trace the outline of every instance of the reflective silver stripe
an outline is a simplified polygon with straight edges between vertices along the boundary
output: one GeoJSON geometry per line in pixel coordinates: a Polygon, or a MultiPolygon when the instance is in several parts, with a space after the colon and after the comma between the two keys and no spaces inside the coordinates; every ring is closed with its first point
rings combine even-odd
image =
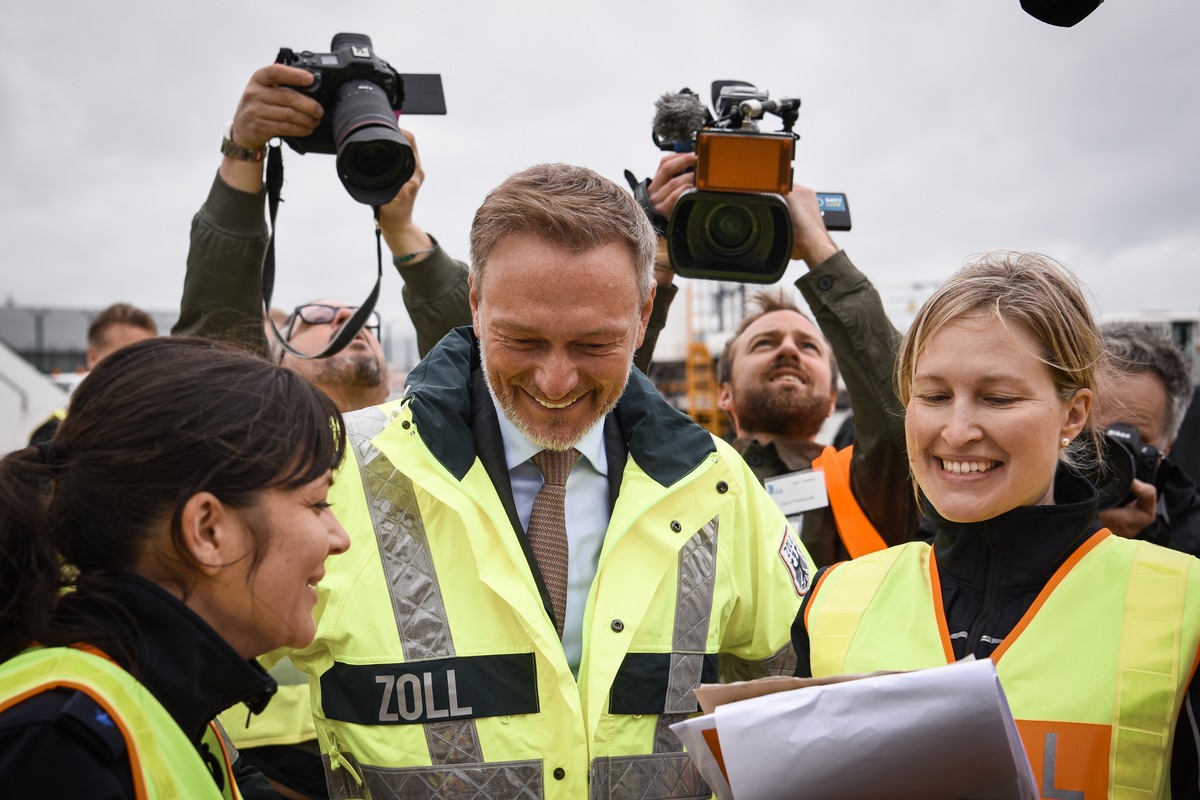
{"type": "Polygon", "coordinates": [[[715,592],[717,538],[720,518],[714,518],[697,532],[681,549],[678,562],[677,596],[674,622],[671,659],[664,714],[659,715],[655,730],[653,755],[593,759],[591,768],[590,795],[593,800],[648,800],[652,798],[708,798],[713,794],[685,753],[677,736],[668,729],[670,725],[685,718],[697,709],[694,690],[700,684],[715,592]]]}
{"type": "MultiPolygon", "coordinates": [[[[346,415],[347,431],[357,457],[398,632],[406,660],[452,657],[455,651],[445,608],[411,480],[396,468],[370,443],[391,421],[378,407],[346,415]]],[[[476,726],[472,719],[423,724],[431,759],[434,765],[480,763],[484,760],[476,726]]]]}
{"type": "Polygon", "coordinates": [[[718,670],[720,682],[725,683],[746,680],[751,680],[763,677],[794,674],[796,663],[796,654],[790,642],[769,657],[756,661],[745,660],[729,654],[723,653],[718,656],[718,670]]]}
{"type": "Polygon", "coordinates": [[[712,791],[704,781],[688,756],[680,753],[595,759],[591,765],[589,800],[642,800],[661,799],[686,800],[712,797],[712,791]]]}
{"type": "Polygon", "coordinates": [[[796,653],[790,641],[774,654],[761,662],[768,676],[791,676],[795,673],[797,662],[796,653]]]}
{"type": "Polygon", "coordinates": [[[695,534],[682,549],[679,556],[678,583],[673,635],[671,667],[665,703],[665,713],[683,713],[696,711],[694,690],[700,683],[714,597],[716,572],[716,553],[719,517],[715,517],[695,534]]]}
{"type": "MultiPolygon", "coordinates": [[[[321,758],[323,763],[326,779],[326,784],[330,800],[353,800],[363,797],[362,789],[347,768],[333,769],[332,760],[323,752],[321,758]]],[[[352,757],[348,754],[343,754],[342,758],[352,762],[352,757]]]]}
{"type": "Polygon", "coordinates": [[[658,754],[683,752],[682,743],[669,726],[698,710],[693,689],[700,685],[715,588],[717,535],[719,528],[719,516],[699,530],[685,545],[680,552],[671,662],[665,701],[665,713],[659,716],[656,726],[653,752],[658,754]]]}
{"type": "MultiPolygon", "coordinates": [[[[374,800],[429,800],[451,798],[458,800],[491,800],[495,798],[512,798],[516,800],[540,800],[544,797],[542,762],[536,760],[492,763],[469,766],[390,768],[362,765],[346,754],[346,758],[363,777],[365,783],[360,787],[345,769],[339,770],[338,777],[328,780],[331,800],[360,800],[368,797],[374,800]]],[[[331,775],[327,757],[325,763],[327,776],[331,775]]]]}

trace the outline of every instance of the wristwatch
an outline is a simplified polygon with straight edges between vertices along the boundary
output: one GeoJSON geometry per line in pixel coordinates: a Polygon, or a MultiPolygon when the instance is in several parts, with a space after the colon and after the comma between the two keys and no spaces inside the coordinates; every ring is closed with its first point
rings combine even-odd
{"type": "Polygon", "coordinates": [[[263,161],[266,155],[266,148],[252,149],[239,145],[232,140],[232,123],[226,125],[220,150],[223,155],[234,159],[251,163],[259,163],[263,161]]]}

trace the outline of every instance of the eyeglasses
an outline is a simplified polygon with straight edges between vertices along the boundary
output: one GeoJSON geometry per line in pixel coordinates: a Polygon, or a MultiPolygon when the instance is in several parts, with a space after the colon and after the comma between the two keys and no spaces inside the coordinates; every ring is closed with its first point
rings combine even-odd
{"type": "MultiPolygon", "coordinates": [[[[308,304],[296,307],[288,319],[283,337],[285,341],[290,341],[293,334],[297,318],[309,325],[323,325],[332,323],[343,308],[352,311],[358,310],[358,306],[349,306],[318,304],[308,304]]],[[[372,311],[363,329],[371,331],[379,340],[381,331],[381,319],[377,311],[372,311]]]]}

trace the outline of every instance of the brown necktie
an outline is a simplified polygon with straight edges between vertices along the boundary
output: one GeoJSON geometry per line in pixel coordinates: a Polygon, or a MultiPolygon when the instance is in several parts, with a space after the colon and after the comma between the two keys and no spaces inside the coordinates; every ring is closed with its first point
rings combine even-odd
{"type": "Polygon", "coordinates": [[[565,484],[572,468],[580,454],[576,449],[560,450],[543,450],[531,458],[542,474],[545,481],[534,498],[527,536],[551,600],[557,632],[561,640],[564,625],[568,571],[568,544],[565,521],[565,484]]]}

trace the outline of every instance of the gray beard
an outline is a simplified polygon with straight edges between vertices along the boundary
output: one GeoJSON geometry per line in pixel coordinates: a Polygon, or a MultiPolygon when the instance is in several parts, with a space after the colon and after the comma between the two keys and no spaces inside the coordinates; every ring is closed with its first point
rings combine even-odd
{"type": "MultiPolygon", "coordinates": [[[[508,398],[500,397],[492,385],[485,348],[481,341],[480,346],[481,365],[484,373],[484,381],[491,399],[509,421],[533,444],[542,449],[561,451],[574,448],[590,430],[614,408],[624,390],[624,385],[614,399],[600,410],[595,419],[575,436],[547,438],[532,430],[516,411],[510,395],[508,398]]],[[[632,370],[634,356],[631,352],[627,373],[632,370]]]]}

